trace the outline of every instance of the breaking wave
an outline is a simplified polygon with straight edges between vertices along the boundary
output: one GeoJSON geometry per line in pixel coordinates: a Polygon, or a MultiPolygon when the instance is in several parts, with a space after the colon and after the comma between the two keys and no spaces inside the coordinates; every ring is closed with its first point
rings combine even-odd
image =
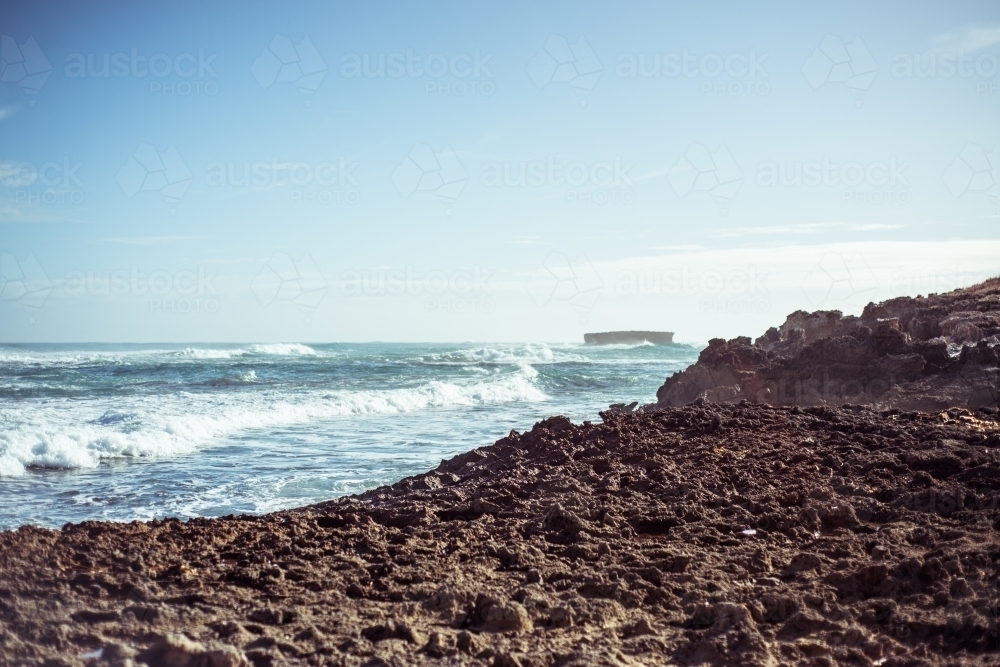
{"type": "MultiPolygon", "coordinates": [[[[94,468],[103,460],[127,457],[163,457],[187,454],[218,439],[257,429],[282,427],[341,417],[404,413],[436,408],[544,401],[549,397],[532,382],[537,372],[525,364],[513,373],[492,375],[489,380],[465,384],[433,380],[414,387],[379,390],[334,390],[291,393],[269,392],[209,396],[181,393],[170,397],[158,396],[134,400],[127,411],[111,407],[107,402],[48,402],[25,413],[0,408],[0,477],[22,476],[28,468],[94,468]]],[[[252,382],[257,378],[246,376],[243,381],[252,382]]]]}
{"type": "Polygon", "coordinates": [[[549,346],[542,344],[525,344],[527,345],[485,347],[464,349],[428,355],[422,358],[423,362],[430,365],[465,365],[476,364],[481,365],[528,364],[539,365],[574,362],[588,362],[588,358],[580,354],[552,350],[549,346]]]}

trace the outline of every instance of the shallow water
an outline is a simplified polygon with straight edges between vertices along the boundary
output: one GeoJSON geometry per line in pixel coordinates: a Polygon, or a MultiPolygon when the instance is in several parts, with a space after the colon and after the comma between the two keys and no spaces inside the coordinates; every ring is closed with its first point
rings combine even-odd
{"type": "Polygon", "coordinates": [[[389,483],[436,466],[442,458],[494,442],[512,429],[524,430],[545,416],[564,414],[576,421],[598,419],[598,412],[612,402],[650,402],[665,377],[692,364],[699,350],[688,345],[595,347],[569,344],[371,344],[165,345],[0,345],[0,530],[28,523],[52,526],[89,519],[124,520],[266,512],[311,503],[389,483]]]}

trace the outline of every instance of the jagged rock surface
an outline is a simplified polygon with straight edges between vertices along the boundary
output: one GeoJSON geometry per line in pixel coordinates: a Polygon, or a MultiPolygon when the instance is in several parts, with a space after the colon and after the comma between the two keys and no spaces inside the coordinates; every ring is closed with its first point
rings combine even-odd
{"type": "Polygon", "coordinates": [[[862,407],[777,408],[764,405],[699,405],[630,414],[625,407],[605,413],[606,423],[575,425],[560,416],[442,463],[437,469],[361,495],[271,515],[123,524],[87,522],[57,531],[28,527],[0,534],[0,663],[7,665],[226,667],[289,665],[774,665],[924,666],[997,664],[998,573],[1000,569],[1000,423],[995,412],[881,413],[862,407]]]}
{"type": "Polygon", "coordinates": [[[693,366],[668,378],[657,394],[657,407],[685,405],[698,398],[719,402],[749,401],[777,405],[839,405],[845,402],[867,404],[886,409],[937,411],[956,406],[972,409],[987,406],[998,407],[1000,396],[1000,279],[993,279],[975,286],[929,297],[902,297],[867,306],[860,317],[842,315],[840,311],[794,312],[779,328],[772,328],[753,342],[745,336],[729,340],[713,339],[693,366]]]}

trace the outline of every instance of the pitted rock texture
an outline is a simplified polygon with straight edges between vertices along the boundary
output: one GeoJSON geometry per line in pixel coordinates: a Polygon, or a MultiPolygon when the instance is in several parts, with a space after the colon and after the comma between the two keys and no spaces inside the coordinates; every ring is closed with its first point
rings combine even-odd
{"type": "Polygon", "coordinates": [[[605,412],[605,423],[576,425],[561,416],[444,462],[435,470],[361,495],[271,515],[123,524],[89,522],[54,531],[28,527],[0,534],[0,665],[227,667],[282,665],[849,665],[853,666],[996,665],[1000,526],[1000,423],[995,412],[953,410],[938,414],[879,412],[860,407],[779,408],[763,405],[699,405],[628,414],[605,412]]]}
{"type": "Polygon", "coordinates": [[[993,279],[977,285],[945,294],[914,298],[902,297],[867,306],[860,317],[842,316],[841,311],[795,312],[779,328],[772,328],[753,342],[747,336],[729,340],[713,339],[693,366],[668,378],[657,394],[657,407],[685,405],[699,398],[715,402],[737,402],[743,400],[774,405],[839,405],[846,402],[866,404],[885,409],[936,411],[956,406],[972,409],[1000,404],[1000,279],[993,279]]]}

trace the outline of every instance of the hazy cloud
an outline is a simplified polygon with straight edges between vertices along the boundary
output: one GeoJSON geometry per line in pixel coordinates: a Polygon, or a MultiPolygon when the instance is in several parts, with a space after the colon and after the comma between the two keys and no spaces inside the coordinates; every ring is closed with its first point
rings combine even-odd
{"type": "Polygon", "coordinates": [[[942,48],[960,48],[966,51],[973,51],[989,47],[1000,42],[1000,25],[978,25],[952,30],[935,37],[933,41],[942,48]]]}

